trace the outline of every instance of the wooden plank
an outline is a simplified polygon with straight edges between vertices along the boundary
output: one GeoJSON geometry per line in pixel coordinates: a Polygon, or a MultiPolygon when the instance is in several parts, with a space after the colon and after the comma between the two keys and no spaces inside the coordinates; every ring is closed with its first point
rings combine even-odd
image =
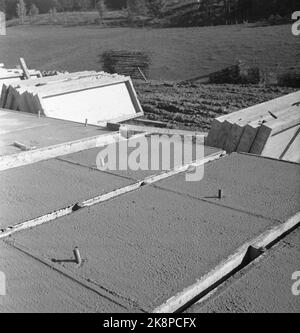
{"type": "Polygon", "coordinates": [[[295,106],[285,109],[278,119],[273,119],[273,120],[266,123],[263,125],[265,126],[272,129],[272,135],[276,135],[276,134],[286,130],[300,123],[300,107],[298,106],[295,106]]]}
{"type": "Polygon", "coordinates": [[[218,141],[218,135],[219,131],[221,131],[223,125],[223,121],[221,121],[218,119],[214,119],[212,123],[211,129],[208,134],[206,141],[206,144],[209,146],[213,147],[217,147],[218,141]]]}
{"type": "MultiPolygon", "coordinates": [[[[263,156],[271,157],[279,159],[283,159],[284,156],[289,149],[290,146],[292,145],[299,133],[300,124],[298,124],[298,125],[288,129],[275,135],[270,137],[266,144],[262,153],[263,156]]],[[[298,150],[300,150],[300,146],[299,145],[298,150]]]]}
{"type": "Polygon", "coordinates": [[[238,152],[243,152],[247,153],[250,152],[251,147],[255,139],[259,127],[257,126],[252,126],[251,123],[250,124],[245,126],[244,130],[239,143],[236,150],[238,152]]]}
{"type": "Polygon", "coordinates": [[[255,120],[259,120],[260,117],[263,121],[263,117],[268,114],[268,110],[275,114],[279,111],[291,107],[295,103],[300,101],[300,91],[286,95],[266,102],[252,106],[248,108],[244,109],[238,111],[218,118],[219,121],[223,122],[226,120],[232,122],[245,121],[245,125],[250,122],[255,120]]]}
{"type": "Polygon", "coordinates": [[[250,153],[253,154],[261,155],[262,152],[267,142],[267,141],[271,135],[272,131],[273,130],[263,125],[261,125],[258,130],[256,136],[250,149],[250,153]]]}
{"type": "Polygon", "coordinates": [[[20,62],[24,75],[24,76],[26,79],[30,79],[31,77],[25,61],[24,58],[20,58],[20,62]]]}
{"type": "MultiPolygon", "coordinates": [[[[271,136],[274,136],[295,126],[300,123],[300,108],[297,106],[286,108],[278,119],[273,119],[273,120],[261,125],[259,129],[256,137],[250,149],[250,153],[255,154],[262,154],[267,144],[267,143],[271,136]]],[[[285,136],[282,136],[282,140],[287,140],[285,136]]]]}
{"type": "Polygon", "coordinates": [[[244,130],[244,126],[242,126],[237,123],[236,123],[232,125],[228,136],[224,146],[223,148],[227,153],[231,153],[236,151],[240,141],[243,135],[244,130]]]}
{"type": "Polygon", "coordinates": [[[226,142],[230,132],[233,125],[230,122],[226,121],[225,121],[222,126],[220,131],[217,134],[217,143],[216,147],[224,149],[226,142]]]}
{"type": "Polygon", "coordinates": [[[298,130],[295,134],[295,135],[288,145],[285,150],[280,157],[280,159],[292,162],[300,163],[300,131],[298,128],[298,130]]]}
{"type": "Polygon", "coordinates": [[[0,101],[0,108],[3,108],[5,106],[8,92],[8,88],[5,83],[4,85],[3,83],[2,87],[0,101]]]}
{"type": "Polygon", "coordinates": [[[13,99],[12,93],[12,89],[9,87],[7,90],[7,95],[4,108],[6,109],[10,109],[11,104],[12,106],[12,100],[13,102],[12,97],[13,99]]]}

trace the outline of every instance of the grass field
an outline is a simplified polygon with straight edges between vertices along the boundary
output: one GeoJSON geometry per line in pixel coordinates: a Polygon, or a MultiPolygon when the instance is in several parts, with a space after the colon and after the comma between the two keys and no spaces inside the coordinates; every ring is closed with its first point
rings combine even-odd
{"type": "Polygon", "coordinates": [[[300,38],[293,36],[289,25],[262,27],[248,27],[244,25],[188,28],[157,29],[137,28],[103,28],[96,26],[73,27],[51,26],[15,26],[7,29],[7,36],[0,36],[0,62],[4,62],[6,66],[15,66],[21,56],[25,58],[29,66],[45,70],[65,70],[72,71],[92,69],[102,69],[98,62],[100,53],[108,49],[131,49],[148,51],[152,57],[151,79],[180,80],[200,75],[204,75],[232,64],[237,59],[245,60],[251,64],[255,63],[263,70],[269,72],[276,72],[295,66],[300,67],[300,38]]]}

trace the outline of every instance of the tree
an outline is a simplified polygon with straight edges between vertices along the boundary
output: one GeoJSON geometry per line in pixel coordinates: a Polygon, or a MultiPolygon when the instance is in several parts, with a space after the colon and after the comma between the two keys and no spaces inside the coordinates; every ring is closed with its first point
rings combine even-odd
{"type": "Polygon", "coordinates": [[[160,16],[164,5],[162,0],[146,0],[146,6],[149,14],[154,17],[158,17],[160,16]]]}
{"type": "Polygon", "coordinates": [[[136,16],[143,15],[146,13],[146,7],[145,0],[127,0],[127,7],[129,18],[132,19],[136,16]]]}
{"type": "Polygon", "coordinates": [[[76,0],[78,1],[78,5],[80,9],[81,10],[85,11],[90,8],[91,4],[91,1],[89,0],[76,0]]]}
{"type": "Polygon", "coordinates": [[[6,10],[6,4],[5,0],[0,0],[0,11],[4,12],[5,14],[6,10]]]}
{"type": "Polygon", "coordinates": [[[39,10],[37,6],[33,3],[32,4],[29,10],[29,15],[32,23],[32,21],[39,13],[39,10]]]}
{"type": "Polygon", "coordinates": [[[105,3],[107,7],[114,10],[115,9],[121,9],[126,8],[127,3],[126,2],[128,1],[124,0],[105,0],[105,3]]]}
{"type": "Polygon", "coordinates": [[[100,21],[100,25],[101,24],[105,23],[103,21],[103,19],[105,9],[105,5],[104,0],[98,0],[96,4],[96,8],[98,12],[100,21]]]}
{"type": "Polygon", "coordinates": [[[20,24],[24,24],[24,22],[26,15],[26,6],[24,0],[19,0],[17,4],[17,14],[19,18],[20,24]]]}

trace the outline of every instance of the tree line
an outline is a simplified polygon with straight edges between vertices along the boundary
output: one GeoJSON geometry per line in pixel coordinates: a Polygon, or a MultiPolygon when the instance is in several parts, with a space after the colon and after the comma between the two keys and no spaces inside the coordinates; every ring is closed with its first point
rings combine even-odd
{"type": "MultiPolygon", "coordinates": [[[[68,11],[75,11],[96,10],[99,5],[99,2],[105,4],[106,8],[113,9],[119,9],[128,7],[133,8],[139,4],[139,6],[144,3],[148,11],[154,16],[159,16],[167,0],[23,0],[28,14],[32,7],[33,8],[40,13],[47,13],[54,8],[57,12],[68,11]]],[[[293,12],[297,10],[299,0],[224,0],[226,15],[229,19],[242,18],[245,20],[253,21],[258,19],[267,18],[271,15],[289,16],[290,17],[293,12]]],[[[19,0],[0,0],[0,10],[5,11],[8,19],[18,16],[18,4],[19,0]]],[[[211,3],[217,2],[219,0],[201,0],[202,7],[209,7],[211,3]]]]}
{"type": "MultiPolygon", "coordinates": [[[[97,4],[100,0],[24,0],[25,6],[28,12],[34,6],[38,9],[39,13],[48,13],[51,9],[55,8],[58,12],[67,11],[79,11],[92,10],[97,9],[97,4]]],[[[18,15],[17,11],[19,0],[0,0],[0,11],[4,11],[8,19],[19,16],[18,15]]],[[[104,2],[107,8],[114,9],[120,9],[126,7],[126,0],[104,0],[99,2],[104,2]]]]}

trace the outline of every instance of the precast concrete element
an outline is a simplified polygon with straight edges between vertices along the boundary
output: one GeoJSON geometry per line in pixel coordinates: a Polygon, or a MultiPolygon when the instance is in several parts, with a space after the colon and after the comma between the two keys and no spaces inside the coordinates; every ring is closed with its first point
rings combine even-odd
{"type": "Polygon", "coordinates": [[[0,255],[1,269],[5,274],[6,278],[7,290],[5,296],[0,296],[0,311],[3,313],[32,313],[36,312],[43,313],[83,313],[88,312],[92,313],[99,312],[123,312],[134,311],[130,307],[127,308],[115,299],[95,286],[84,285],[85,283],[54,269],[51,265],[28,254],[24,249],[20,250],[2,241],[0,243],[0,255]]]}
{"type": "Polygon", "coordinates": [[[247,268],[233,276],[213,295],[208,299],[189,308],[186,312],[191,313],[251,313],[299,313],[300,309],[300,300],[299,296],[295,296],[292,291],[292,286],[296,281],[291,279],[295,271],[299,271],[300,243],[300,230],[298,229],[283,239],[272,249],[266,253],[247,268]]]}

